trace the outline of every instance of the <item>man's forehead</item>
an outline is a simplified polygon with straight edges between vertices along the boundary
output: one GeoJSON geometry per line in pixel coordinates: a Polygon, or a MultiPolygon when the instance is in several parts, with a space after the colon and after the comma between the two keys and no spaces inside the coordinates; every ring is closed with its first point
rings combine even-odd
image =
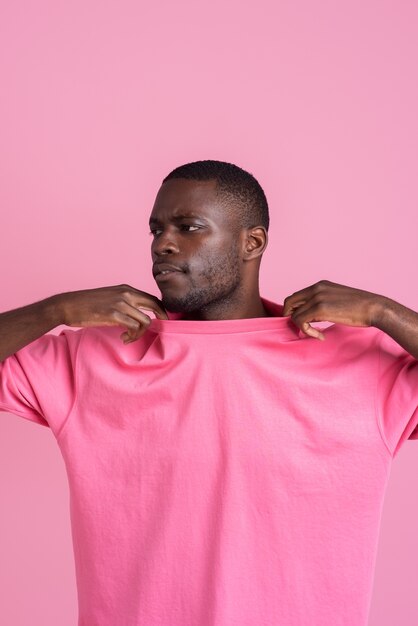
{"type": "Polygon", "coordinates": [[[162,184],[158,192],[150,217],[150,221],[163,217],[177,218],[186,217],[199,217],[203,218],[220,217],[222,213],[222,209],[217,194],[217,185],[215,180],[205,181],[199,181],[183,179],[171,179],[162,184]]]}

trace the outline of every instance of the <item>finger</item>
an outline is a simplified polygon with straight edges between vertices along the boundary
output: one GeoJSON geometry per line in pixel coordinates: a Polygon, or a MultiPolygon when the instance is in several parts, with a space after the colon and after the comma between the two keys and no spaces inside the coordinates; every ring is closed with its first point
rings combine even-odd
{"type": "Polygon", "coordinates": [[[316,294],[320,291],[321,292],[330,287],[330,285],[335,285],[329,281],[321,280],[307,287],[297,291],[285,298],[284,305],[283,316],[289,315],[291,311],[299,302],[303,301],[307,302],[316,294]]]}
{"type": "Polygon", "coordinates": [[[170,320],[165,310],[162,308],[158,306],[152,306],[150,305],[148,306],[144,304],[140,303],[141,304],[137,305],[146,310],[148,310],[153,311],[158,319],[166,320],[170,320]]]}
{"type": "Polygon", "coordinates": [[[291,316],[292,321],[306,334],[313,337],[323,340],[325,340],[324,334],[318,329],[311,326],[310,322],[317,322],[326,321],[324,316],[319,314],[317,305],[311,307],[308,304],[297,309],[291,316]]]}
{"type": "Polygon", "coordinates": [[[311,287],[310,287],[298,292],[296,292],[290,296],[286,297],[284,301],[283,316],[290,315],[294,309],[302,304],[307,303],[314,294],[311,287]]]}
{"type": "Polygon", "coordinates": [[[130,305],[152,311],[159,319],[168,320],[168,315],[162,304],[162,302],[157,298],[150,299],[144,302],[144,295],[136,296],[136,294],[127,293],[127,300],[130,305]]]}
{"type": "Polygon", "coordinates": [[[288,300],[285,305],[283,311],[283,316],[287,316],[292,315],[292,314],[297,308],[306,303],[306,300],[294,301],[292,301],[288,300]]]}
{"type": "MultiPolygon", "coordinates": [[[[154,308],[148,307],[141,303],[136,306],[129,304],[125,299],[121,305],[121,310],[129,316],[138,321],[140,325],[136,331],[137,332],[123,333],[120,338],[126,343],[137,340],[141,336],[144,334],[152,320],[149,316],[142,312],[138,307],[141,307],[147,310],[157,311],[154,308]]],[[[166,313],[162,310],[163,315],[162,319],[169,319],[166,313]]]]}
{"type": "Polygon", "coordinates": [[[314,328],[307,322],[303,322],[300,327],[303,332],[308,335],[321,340],[325,340],[325,336],[319,330],[314,328]]]}
{"type": "Polygon", "coordinates": [[[118,324],[127,328],[128,330],[123,333],[119,338],[126,343],[137,339],[144,334],[151,322],[151,318],[133,307],[130,307],[132,312],[125,313],[119,310],[115,310],[114,317],[118,324]]]}

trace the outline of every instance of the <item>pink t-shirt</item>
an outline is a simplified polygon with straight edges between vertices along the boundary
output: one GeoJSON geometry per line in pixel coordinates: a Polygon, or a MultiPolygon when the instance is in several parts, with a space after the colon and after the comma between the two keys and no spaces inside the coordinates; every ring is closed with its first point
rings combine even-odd
{"type": "Polygon", "coordinates": [[[378,328],[328,325],[323,343],[299,331],[289,317],[280,317],[284,306],[261,298],[265,306],[277,317],[192,322],[172,313],[169,320],[153,319],[148,331],[136,342],[125,345],[120,341],[122,327],[100,327],[62,330],[60,334],[46,334],[0,363],[0,408],[51,428],[62,453],[69,479],[71,518],[79,604],[79,626],[363,626],[367,624],[382,506],[392,460],[407,438],[418,438],[418,361],[378,328]]]}

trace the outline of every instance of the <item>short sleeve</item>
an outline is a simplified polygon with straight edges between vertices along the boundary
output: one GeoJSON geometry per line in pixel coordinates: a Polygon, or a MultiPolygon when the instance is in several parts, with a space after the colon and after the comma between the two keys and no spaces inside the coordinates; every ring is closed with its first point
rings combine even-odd
{"type": "Polygon", "coordinates": [[[57,335],[47,333],[11,355],[0,363],[0,411],[12,413],[25,418],[43,426],[50,427],[56,437],[73,407],[77,391],[76,376],[77,356],[84,329],[76,330],[64,329],[57,335]]]}
{"type": "Polygon", "coordinates": [[[379,344],[379,360],[377,394],[377,407],[381,428],[387,443],[394,457],[407,439],[418,439],[418,360],[398,344],[391,336],[383,332],[379,344]]]}

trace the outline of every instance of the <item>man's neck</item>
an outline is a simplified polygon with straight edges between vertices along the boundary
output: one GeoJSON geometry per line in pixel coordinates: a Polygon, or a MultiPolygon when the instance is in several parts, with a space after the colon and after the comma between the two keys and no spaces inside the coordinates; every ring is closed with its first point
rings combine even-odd
{"type": "Polygon", "coordinates": [[[180,317],[185,320],[201,320],[201,321],[229,319],[239,319],[256,318],[271,317],[275,315],[266,309],[262,302],[260,296],[254,300],[250,300],[239,303],[223,302],[217,303],[212,306],[205,307],[197,311],[185,313],[180,317]]]}

